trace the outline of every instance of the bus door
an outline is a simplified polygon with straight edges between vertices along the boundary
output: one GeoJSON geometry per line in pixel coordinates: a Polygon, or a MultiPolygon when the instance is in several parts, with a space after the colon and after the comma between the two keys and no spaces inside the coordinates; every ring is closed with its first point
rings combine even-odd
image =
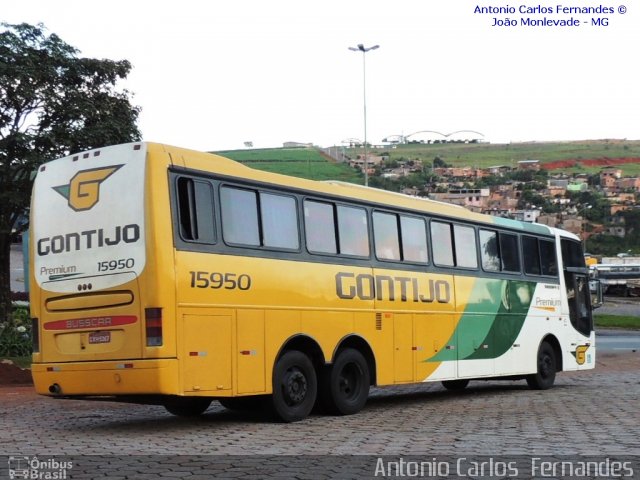
{"type": "Polygon", "coordinates": [[[572,327],[570,337],[569,352],[574,358],[578,369],[583,368],[591,368],[595,360],[594,341],[594,333],[588,271],[584,263],[580,242],[562,239],[562,251],[564,267],[564,279],[567,301],[567,311],[564,313],[568,315],[572,327]]]}

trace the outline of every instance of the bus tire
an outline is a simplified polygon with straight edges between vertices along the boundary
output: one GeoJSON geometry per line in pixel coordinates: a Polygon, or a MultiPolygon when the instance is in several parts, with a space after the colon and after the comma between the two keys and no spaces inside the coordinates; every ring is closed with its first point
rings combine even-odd
{"type": "Polygon", "coordinates": [[[198,416],[205,412],[209,407],[211,403],[211,399],[204,397],[178,397],[167,401],[164,405],[165,409],[171,414],[182,417],[193,417],[198,416]]]}
{"type": "Polygon", "coordinates": [[[442,381],[442,386],[446,389],[452,391],[459,391],[463,390],[467,387],[469,383],[469,379],[460,379],[458,380],[454,380],[442,381]]]}
{"type": "Polygon", "coordinates": [[[363,355],[358,350],[347,348],[339,353],[333,364],[324,371],[321,386],[321,403],[324,410],[328,413],[342,415],[350,415],[359,412],[364,406],[368,398],[370,383],[370,374],[367,362],[363,355]]]}
{"type": "Polygon", "coordinates": [[[309,357],[297,350],[292,350],[283,354],[277,362],[274,369],[273,380],[272,408],[276,416],[285,422],[293,422],[301,420],[307,417],[315,404],[317,393],[317,376],[313,365],[309,357]]]}
{"type": "Polygon", "coordinates": [[[555,379],[557,367],[556,356],[554,349],[548,342],[544,341],[540,346],[537,355],[537,372],[526,377],[527,383],[531,389],[542,390],[546,390],[553,386],[555,379]]]}

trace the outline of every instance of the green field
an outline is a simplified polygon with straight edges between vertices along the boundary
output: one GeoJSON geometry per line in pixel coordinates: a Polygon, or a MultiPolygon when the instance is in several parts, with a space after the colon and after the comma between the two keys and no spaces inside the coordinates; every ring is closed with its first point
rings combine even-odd
{"type": "Polygon", "coordinates": [[[280,148],[276,149],[258,149],[222,151],[215,153],[237,161],[255,169],[316,180],[339,180],[354,183],[363,183],[363,176],[356,170],[345,164],[340,164],[330,161],[314,148],[280,148]]]}
{"type": "MultiPolygon", "coordinates": [[[[370,149],[372,155],[388,154],[391,160],[422,160],[428,165],[437,157],[454,166],[468,166],[480,168],[501,165],[516,167],[519,160],[539,160],[543,163],[551,161],[566,160],[578,160],[613,158],[640,158],[640,141],[614,140],[595,140],[591,141],[557,142],[535,142],[504,144],[490,144],[486,143],[472,144],[457,143],[447,144],[409,144],[370,149]]],[[[339,164],[329,161],[314,148],[274,148],[268,149],[234,150],[215,152],[257,169],[318,180],[339,180],[363,184],[363,176],[357,171],[344,164],[339,164]]],[[[617,165],[625,176],[640,176],[640,163],[617,165]]],[[[598,173],[601,167],[592,167],[580,166],[554,171],[568,173],[598,173]]],[[[348,148],[346,154],[353,157],[362,152],[362,148],[348,148]]]]}
{"type": "MultiPolygon", "coordinates": [[[[640,141],[608,140],[596,140],[598,141],[554,142],[537,142],[502,144],[421,144],[399,145],[394,148],[373,149],[374,153],[388,152],[392,160],[406,159],[411,160],[419,159],[430,163],[436,156],[453,166],[469,166],[483,168],[492,166],[503,165],[516,167],[519,160],[540,160],[542,163],[552,161],[573,159],[577,160],[611,158],[640,158],[640,141]]],[[[618,166],[628,175],[626,170],[640,172],[640,163],[618,166]]],[[[599,171],[599,167],[577,169],[586,174],[588,170],[599,171]]],[[[348,152],[360,151],[360,149],[349,149],[348,152]]]]}

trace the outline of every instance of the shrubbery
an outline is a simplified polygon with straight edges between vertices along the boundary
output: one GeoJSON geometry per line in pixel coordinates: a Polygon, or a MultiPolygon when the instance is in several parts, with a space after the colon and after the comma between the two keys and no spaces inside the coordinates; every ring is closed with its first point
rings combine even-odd
{"type": "Polygon", "coordinates": [[[23,357],[30,356],[32,351],[31,330],[31,322],[28,307],[15,307],[11,316],[6,321],[0,321],[0,357],[23,357]]]}

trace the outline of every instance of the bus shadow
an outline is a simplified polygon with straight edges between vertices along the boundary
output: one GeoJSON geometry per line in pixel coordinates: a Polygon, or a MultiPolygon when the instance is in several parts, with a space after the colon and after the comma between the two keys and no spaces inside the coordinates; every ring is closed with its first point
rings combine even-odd
{"type": "MultiPolygon", "coordinates": [[[[134,431],[138,434],[147,432],[180,431],[191,432],[208,425],[229,428],[246,424],[283,424],[268,409],[252,410],[228,410],[214,400],[208,410],[202,415],[195,417],[179,417],[166,412],[163,407],[149,406],[149,410],[141,413],[137,418],[113,418],[118,414],[100,415],[78,415],[68,425],[61,424],[57,427],[70,431],[77,430],[83,422],[89,423],[93,432],[101,432],[105,434],[111,434],[115,431],[134,431]]],[[[463,401],[481,396],[491,397],[497,395],[533,392],[524,382],[507,381],[503,382],[487,382],[475,381],[462,391],[449,391],[438,385],[431,384],[406,386],[395,386],[373,389],[362,414],[366,414],[367,410],[394,409],[413,407],[417,404],[431,406],[454,401],[463,401]]],[[[309,418],[336,417],[316,408],[309,418]]],[[[569,389],[572,385],[555,385],[551,391],[569,389]]]]}
{"type": "MultiPolygon", "coordinates": [[[[405,387],[401,386],[394,386],[374,389],[367,402],[368,407],[392,407],[416,403],[433,402],[444,402],[480,396],[500,395],[511,392],[533,392],[524,381],[475,381],[463,390],[447,390],[443,387],[430,385],[405,387]]],[[[552,390],[563,390],[571,385],[555,385],[552,390]]]]}

